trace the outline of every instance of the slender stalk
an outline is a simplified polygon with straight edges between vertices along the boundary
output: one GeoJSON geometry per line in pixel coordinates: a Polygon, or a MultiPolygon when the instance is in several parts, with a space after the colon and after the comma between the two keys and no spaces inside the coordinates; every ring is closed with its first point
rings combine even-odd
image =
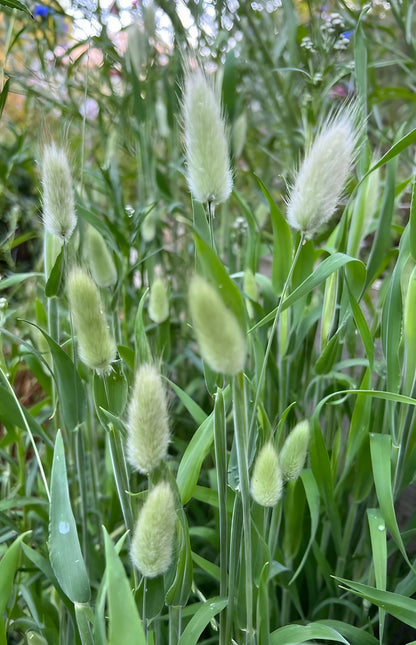
{"type": "Polygon", "coordinates": [[[128,480],[124,454],[123,448],[119,434],[112,426],[108,432],[109,442],[109,447],[112,466],[117,491],[126,528],[132,532],[134,527],[133,515],[131,505],[130,498],[127,492],[128,488],[128,480]]]}
{"type": "Polygon", "coordinates": [[[182,610],[181,606],[169,606],[169,645],[176,645],[179,641],[180,636],[181,632],[181,614],[182,610]]]}
{"type": "Polygon", "coordinates": [[[147,630],[148,632],[147,616],[146,612],[147,610],[146,606],[147,592],[147,579],[144,575],[143,580],[143,588],[142,609],[142,617],[141,615],[143,628],[146,640],[147,640],[147,630]]]}
{"type": "MultiPolygon", "coordinates": [[[[228,579],[227,544],[227,507],[226,503],[227,497],[227,456],[226,433],[225,412],[223,394],[221,389],[217,387],[214,412],[214,433],[215,455],[219,506],[220,552],[220,596],[224,598],[227,594],[228,579]]],[[[226,645],[226,608],[220,613],[219,645],[226,645]]]]}
{"type": "Polygon", "coordinates": [[[254,645],[255,641],[255,633],[253,625],[253,588],[252,565],[251,531],[250,500],[248,467],[248,431],[246,398],[244,376],[242,371],[233,378],[234,424],[238,466],[243,516],[243,526],[245,561],[246,609],[246,645],[254,645]]]}
{"type": "Polygon", "coordinates": [[[241,498],[236,494],[233,509],[230,536],[229,580],[228,583],[228,599],[226,619],[226,632],[225,641],[227,644],[232,642],[231,636],[232,632],[232,623],[234,612],[234,607],[236,592],[235,590],[238,566],[240,560],[241,544],[242,513],[241,498]]]}
{"type": "Polygon", "coordinates": [[[286,292],[290,284],[294,268],[300,254],[304,239],[303,233],[300,238],[299,243],[294,256],[292,264],[285,282],[270,332],[269,337],[257,386],[255,398],[249,429],[249,437],[251,436],[257,416],[257,409],[265,376],[267,364],[275,334],[279,317],[285,297],[286,292]]]}
{"type": "Polygon", "coordinates": [[[81,639],[82,645],[94,645],[94,640],[93,635],[91,629],[91,624],[88,618],[88,612],[91,611],[88,604],[75,603],[75,612],[79,634],[81,639]]]}

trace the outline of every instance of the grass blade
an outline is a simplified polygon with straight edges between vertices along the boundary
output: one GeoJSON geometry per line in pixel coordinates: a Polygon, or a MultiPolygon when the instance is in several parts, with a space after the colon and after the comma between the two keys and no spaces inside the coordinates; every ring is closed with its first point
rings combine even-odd
{"type": "Polygon", "coordinates": [[[50,516],[49,521],[49,551],[52,568],[60,585],[67,596],[74,602],[83,603],[88,602],[90,595],[89,580],[79,542],[75,521],[70,502],[63,439],[59,430],[56,439],[52,469],[51,486],[50,516]]]}

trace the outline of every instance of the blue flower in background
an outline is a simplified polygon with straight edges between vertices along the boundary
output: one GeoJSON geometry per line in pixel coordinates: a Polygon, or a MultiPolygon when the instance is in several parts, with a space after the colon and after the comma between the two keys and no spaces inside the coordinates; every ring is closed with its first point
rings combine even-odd
{"type": "Polygon", "coordinates": [[[350,31],[346,31],[342,32],[341,37],[342,35],[345,39],[350,40],[351,36],[353,35],[353,31],[351,29],[350,31]]]}
{"type": "Polygon", "coordinates": [[[39,17],[44,18],[48,16],[49,14],[53,14],[54,10],[51,8],[47,6],[39,4],[36,4],[34,8],[33,13],[34,17],[39,17]]]}

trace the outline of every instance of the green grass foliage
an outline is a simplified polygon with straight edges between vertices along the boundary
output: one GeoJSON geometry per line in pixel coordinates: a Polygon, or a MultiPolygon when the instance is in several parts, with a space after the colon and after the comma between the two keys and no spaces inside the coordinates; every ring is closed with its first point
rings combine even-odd
{"type": "MultiPolygon", "coordinates": [[[[0,3],[0,490],[0,643],[66,645],[196,645],[282,645],[335,642],[350,645],[412,645],[416,626],[415,474],[416,470],[416,304],[414,294],[416,255],[415,120],[415,19],[412,2],[290,0],[263,2],[240,0],[133,3],[130,9],[61,6],[54,0],[46,6],[7,0],[0,3]],[[332,219],[310,236],[290,229],[286,217],[289,194],[302,160],[324,124],[345,102],[354,107],[358,140],[354,166],[332,219]],[[225,119],[234,184],[230,197],[219,205],[201,204],[189,195],[181,100],[190,66],[201,64],[212,81],[209,100],[223,102],[213,121],[225,119]],[[168,400],[167,456],[145,476],[126,460],[127,436],[144,413],[140,400],[129,417],[129,404],[140,365],[154,363],[168,400]],[[42,226],[42,153],[53,141],[67,154],[72,173],[77,224],[69,240],[56,238],[42,226]],[[163,533],[164,511],[143,513],[157,529],[157,547],[167,552],[163,574],[145,579],[129,553],[137,520],[149,493],[161,482],[175,506],[174,538],[163,533]],[[68,298],[67,275],[78,265],[93,275],[110,275],[96,289],[101,331],[114,348],[105,369],[95,371],[80,359],[79,345],[97,339],[91,303],[68,298]],[[272,458],[261,460],[256,479],[284,454],[291,474],[269,473],[254,485],[273,506],[260,506],[251,495],[256,459],[265,444],[272,458]],[[236,367],[219,374],[233,340],[241,348],[236,367]],[[198,317],[194,316],[188,293],[198,300],[198,317]],[[302,434],[284,442],[299,423],[302,434]],[[270,498],[266,489],[269,480],[278,488],[270,498]]],[[[141,525],[137,548],[150,548],[144,559],[153,562],[150,527],[141,525]]],[[[147,437],[161,414],[145,408],[147,437]]],[[[318,186],[322,172],[309,173],[318,186]]]]}

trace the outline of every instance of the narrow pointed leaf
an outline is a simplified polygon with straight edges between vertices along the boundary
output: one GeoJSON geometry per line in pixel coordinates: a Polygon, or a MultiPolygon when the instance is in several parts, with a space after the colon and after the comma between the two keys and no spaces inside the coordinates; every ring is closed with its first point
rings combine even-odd
{"type": "Polygon", "coordinates": [[[134,599],[131,587],[122,563],[110,538],[106,530],[104,528],[104,535],[106,562],[107,592],[109,620],[109,628],[108,645],[119,645],[121,642],[124,645],[146,645],[146,640],[143,628],[134,599]]]}
{"type": "Polygon", "coordinates": [[[89,580],[79,542],[75,521],[70,502],[63,439],[59,430],[56,439],[53,461],[50,491],[51,495],[49,525],[49,551],[52,568],[60,585],[67,596],[74,602],[84,603],[89,601],[90,595],[89,580]]]}

